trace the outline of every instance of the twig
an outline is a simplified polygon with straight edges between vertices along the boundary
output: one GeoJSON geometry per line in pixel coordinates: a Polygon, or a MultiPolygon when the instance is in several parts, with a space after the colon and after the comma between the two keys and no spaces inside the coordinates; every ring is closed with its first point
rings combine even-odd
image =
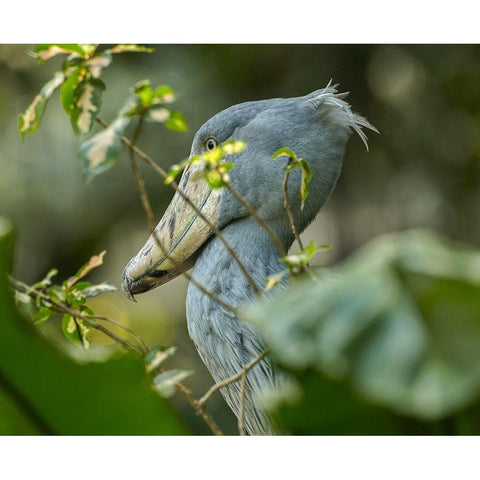
{"type": "MultiPolygon", "coordinates": [[[[288,197],[288,181],[290,172],[286,171],[285,174],[283,184],[284,200],[284,204],[289,220],[293,234],[298,244],[299,244],[300,250],[304,250],[304,247],[299,234],[296,228],[293,214],[290,207],[288,197]]],[[[288,162],[290,163],[290,158],[288,162]]]]}
{"type": "Polygon", "coordinates": [[[135,152],[134,147],[136,143],[142,127],[143,123],[143,116],[141,116],[139,120],[135,131],[133,135],[131,143],[129,147],[129,154],[132,172],[133,172],[139,191],[141,200],[147,219],[150,231],[153,232],[155,228],[155,222],[153,213],[144,181],[139,170],[135,157],[135,152]]]}
{"type": "Polygon", "coordinates": [[[239,410],[238,425],[239,433],[241,436],[245,436],[244,418],[245,396],[246,375],[246,370],[242,371],[241,382],[240,395],[239,410]]]}
{"type": "Polygon", "coordinates": [[[245,207],[248,212],[267,232],[276,246],[281,256],[283,257],[287,255],[285,248],[282,242],[276,234],[268,224],[263,217],[259,215],[250,203],[233,187],[227,174],[223,174],[222,179],[226,187],[239,202],[245,207]]]}
{"type": "Polygon", "coordinates": [[[170,261],[174,264],[175,268],[204,293],[226,309],[234,313],[237,317],[242,315],[241,311],[232,305],[228,303],[223,300],[217,295],[195,279],[186,269],[168,254],[165,248],[158,237],[157,233],[154,230],[152,233],[156,243],[161,250],[163,255],[170,261]]]}
{"type": "Polygon", "coordinates": [[[214,435],[223,435],[222,430],[218,426],[213,418],[203,407],[199,405],[198,401],[194,398],[193,394],[190,389],[189,389],[181,383],[177,383],[176,386],[179,391],[185,396],[187,400],[193,407],[197,415],[201,416],[210,429],[214,435]]]}
{"type": "Polygon", "coordinates": [[[254,366],[268,354],[268,350],[266,349],[256,357],[242,368],[238,373],[230,377],[215,384],[198,400],[198,404],[202,407],[207,403],[211,396],[221,388],[226,386],[240,379],[245,372],[245,374],[254,366]]]}
{"type": "Polygon", "coordinates": [[[145,354],[150,350],[144,341],[138,334],[128,327],[108,317],[100,315],[87,316],[96,320],[104,321],[124,330],[129,333],[133,337],[134,337],[141,346],[145,354]]]}
{"type": "Polygon", "coordinates": [[[91,320],[86,316],[81,316],[77,314],[77,316],[87,323],[90,326],[95,329],[100,331],[121,345],[127,350],[131,350],[143,356],[143,352],[137,348],[134,344],[120,337],[109,330],[99,323],[91,320]]]}
{"type": "MultiPolygon", "coordinates": [[[[218,229],[203,213],[199,207],[195,205],[191,199],[180,189],[175,181],[171,181],[169,184],[192,208],[196,213],[208,226],[212,231],[220,240],[239,267],[256,295],[260,296],[261,292],[253,279],[235,252],[218,229]]],[[[168,177],[167,172],[154,161],[150,156],[140,149],[125,136],[121,136],[121,140],[126,146],[154,169],[158,175],[165,179],[168,177]]],[[[109,125],[105,120],[100,117],[97,117],[97,121],[106,129],[109,125]]]]}

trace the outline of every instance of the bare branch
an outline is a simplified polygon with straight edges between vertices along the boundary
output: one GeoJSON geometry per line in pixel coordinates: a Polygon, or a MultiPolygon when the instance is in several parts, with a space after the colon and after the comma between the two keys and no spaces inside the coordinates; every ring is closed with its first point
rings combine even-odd
{"type": "Polygon", "coordinates": [[[142,204],[144,210],[146,215],[150,231],[153,232],[155,228],[155,222],[153,213],[146,188],[145,183],[138,167],[135,157],[135,152],[134,147],[136,143],[142,127],[143,123],[143,116],[141,116],[139,120],[135,131],[132,138],[131,144],[129,146],[129,154],[132,172],[133,172],[139,191],[142,204]]]}
{"type": "Polygon", "coordinates": [[[211,415],[202,407],[194,397],[192,392],[187,387],[180,383],[177,383],[176,386],[179,391],[185,396],[187,400],[194,408],[197,415],[201,416],[214,435],[223,435],[222,430],[218,426],[211,415]]]}
{"type": "Polygon", "coordinates": [[[108,317],[100,315],[87,316],[96,320],[104,321],[124,330],[127,332],[138,341],[144,351],[144,353],[148,353],[149,349],[144,341],[138,334],[128,327],[108,317]]]}
{"type": "Polygon", "coordinates": [[[276,234],[268,224],[263,217],[259,215],[251,204],[233,187],[227,174],[224,174],[222,179],[226,187],[239,202],[245,207],[248,212],[267,232],[276,246],[281,256],[283,257],[287,255],[285,248],[282,242],[276,234]]]}
{"type": "Polygon", "coordinates": [[[244,418],[245,402],[245,396],[246,376],[247,372],[244,370],[242,371],[241,382],[240,394],[239,411],[238,424],[239,434],[244,437],[245,434],[244,418]]]}
{"type": "Polygon", "coordinates": [[[242,375],[245,374],[268,354],[268,350],[266,349],[256,357],[242,368],[238,373],[226,379],[215,384],[198,400],[198,404],[202,407],[207,403],[211,396],[221,388],[226,386],[241,379],[242,375]]]}

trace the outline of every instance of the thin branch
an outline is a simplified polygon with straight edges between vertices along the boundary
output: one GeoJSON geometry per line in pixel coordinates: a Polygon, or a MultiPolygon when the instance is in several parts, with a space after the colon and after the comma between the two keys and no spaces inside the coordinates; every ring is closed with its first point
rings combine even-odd
{"type": "Polygon", "coordinates": [[[213,418],[203,407],[199,405],[198,401],[194,398],[193,394],[190,389],[189,389],[181,383],[177,383],[176,386],[179,391],[185,396],[187,400],[193,407],[197,415],[201,416],[210,429],[214,435],[223,435],[222,430],[218,426],[213,418]]]}
{"type": "Polygon", "coordinates": [[[244,437],[245,434],[244,418],[245,402],[245,397],[246,375],[246,371],[242,371],[241,382],[240,394],[239,411],[238,424],[239,434],[244,437]]]}
{"type": "Polygon", "coordinates": [[[268,350],[266,349],[256,357],[242,368],[238,373],[226,379],[215,384],[198,400],[198,404],[202,407],[207,403],[211,396],[221,388],[226,386],[241,379],[242,375],[245,374],[268,354],[268,350]]]}
{"type": "Polygon", "coordinates": [[[191,282],[204,293],[226,309],[232,312],[238,317],[242,315],[241,311],[232,305],[228,303],[223,300],[217,295],[195,279],[185,268],[168,254],[160,239],[159,239],[156,231],[153,231],[152,234],[154,238],[156,243],[161,250],[163,255],[170,261],[174,264],[175,268],[182,274],[191,282]]]}
{"type": "Polygon", "coordinates": [[[92,320],[85,316],[81,316],[77,314],[77,316],[87,323],[88,325],[97,330],[100,331],[125,348],[126,350],[130,350],[135,352],[143,357],[143,352],[136,347],[135,345],[112,332],[99,323],[92,320]]]}
{"type": "Polygon", "coordinates": [[[222,179],[226,187],[239,202],[245,207],[248,212],[267,232],[276,246],[281,256],[283,257],[287,255],[284,245],[280,239],[268,224],[263,217],[259,215],[251,204],[233,187],[227,174],[224,174],[222,179]]]}
{"type": "Polygon", "coordinates": [[[155,228],[155,222],[153,213],[146,188],[145,183],[138,167],[135,157],[135,151],[133,147],[135,146],[143,124],[143,116],[141,116],[139,120],[135,131],[133,135],[131,143],[129,147],[129,154],[132,172],[133,172],[139,191],[141,200],[147,219],[150,231],[153,232],[155,228]]]}
{"type": "Polygon", "coordinates": [[[100,315],[93,315],[87,317],[97,320],[104,321],[124,330],[129,333],[133,337],[134,337],[141,346],[144,351],[144,353],[148,353],[149,349],[144,341],[138,334],[128,327],[108,317],[100,315]]]}
{"type": "Polygon", "coordinates": [[[287,213],[293,234],[298,244],[299,244],[300,250],[304,250],[304,247],[299,234],[295,225],[294,217],[289,204],[288,195],[288,181],[290,173],[288,170],[285,174],[283,183],[284,201],[284,206],[287,212],[287,213]]]}
{"type": "MultiPolygon", "coordinates": [[[[220,240],[239,267],[250,285],[257,296],[262,295],[257,285],[235,252],[218,229],[203,213],[199,207],[195,205],[191,199],[180,189],[175,181],[171,181],[169,184],[191,207],[196,213],[208,226],[212,231],[220,240]]],[[[154,161],[150,156],[140,149],[131,141],[126,136],[121,136],[122,142],[133,152],[153,168],[158,175],[164,179],[168,177],[167,172],[154,161]]],[[[110,125],[103,119],[97,116],[97,120],[105,129],[110,125]]]]}

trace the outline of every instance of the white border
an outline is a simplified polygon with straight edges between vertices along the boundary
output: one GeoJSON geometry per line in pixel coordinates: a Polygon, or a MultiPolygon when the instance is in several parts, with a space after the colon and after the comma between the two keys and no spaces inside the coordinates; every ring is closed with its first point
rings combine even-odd
{"type": "Polygon", "coordinates": [[[362,0],[343,0],[339,2],[323,2],[319,0],[272,1],[244,0],[240,2],[225,0],[178,2],[147,1],[139,2],[115,2],[51,0],[41,2],[28,0],[23,2],[3,1],[0,43],[92,42],[105,43],[367,43],[474,43],[480,41],[476,3],[470,0],[458,0],[454,2],[407,0],[398,1],[362,0]]]}

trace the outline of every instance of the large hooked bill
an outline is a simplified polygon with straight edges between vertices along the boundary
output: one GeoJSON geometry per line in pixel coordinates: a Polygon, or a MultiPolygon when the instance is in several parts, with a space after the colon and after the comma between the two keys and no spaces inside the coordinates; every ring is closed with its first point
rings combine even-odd
{"type": "MultiPolygon", "coordinates": [[[[213,232],[205,220],[201,218],[196,210],[177,191],[159,223],[142,248],[135,257],[130,260],[123,273],[122,280],[122,290],[128,298],[135,300],[134,295],[146,292],[169,281],[193,266],[200,248],[213,232]]],[[[214,227],[218,228],[219,205],[222,189],[211,189],[205,180],[202,171],[204,167],[200,164],[193,164],[186,168],[180,180],[178,188],[186,195],[202,214],[214,227]]]]}

